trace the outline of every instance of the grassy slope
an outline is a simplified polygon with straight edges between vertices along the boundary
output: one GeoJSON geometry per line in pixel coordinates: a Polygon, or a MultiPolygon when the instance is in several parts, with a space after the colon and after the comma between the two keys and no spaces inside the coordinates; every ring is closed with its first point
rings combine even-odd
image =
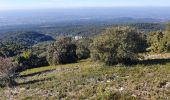
{"type": "Polygon", "coordinates": [[[78,63],[72,64],[53,66],[43,67],[41,68],[31,69],[21,73],[21,75],[29,75],[24,79],[26,80],[16,79],[19,84],[15,89],[10,89],[6,88],[2,90],[0,88],[0,98],[3,98],[3,100],[11,98],[16,99],[30,99],[41,100],[49,98],[52,99],[61,99],[61,98],[70,100],[71,99],[85,99],[111,100],[109,99],[114,98],[113,100],[123,99],[124,100],[125,98],[130,100],[137,99],[147,99],[151,100],[160,99],[158,100],[165,99],[170,99],[170,63],[163,64],[161,65],[157,64],[153,65],[135,65],[130,67],[122,65],[118,65],[109,67],[99,63],[90,62],[89,60],[85,60],[78,63]],[[52,69],[54,71],[47,72],[52,69]],[[33,76],[28,76],[32,74],[34,72],[33,76]],[[38,73],[43,72],[45,73],[38,73]]]}

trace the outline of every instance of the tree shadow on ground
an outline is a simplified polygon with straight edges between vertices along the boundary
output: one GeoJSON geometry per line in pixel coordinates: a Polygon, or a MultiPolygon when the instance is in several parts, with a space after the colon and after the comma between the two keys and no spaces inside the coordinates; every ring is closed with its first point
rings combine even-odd
{"type": "Polygon", "coordinates": [[[151,59],[138,61],[137,62],[136,64],[139,64],[150,65],[163,64],[170,63],[170,58],[165,58],[167,59],[151,59]]]}
{"type": "Polygon", "coordinates": [[[46,79],[34,80],[21,83],[18,83],[17,86],[24,85],[32,84],[40,82],[52,80],[52,78],[44,78],[46,79]]]}
{"type": "Polygon", "coordinates": [[[51,72],[56,71],[54,70],[44,70],[46,71],[37,72],[25,75],[21,75],[21,78],[25,77],[29,77],[37,75],[42,75],[40,74],[51,72]]]}

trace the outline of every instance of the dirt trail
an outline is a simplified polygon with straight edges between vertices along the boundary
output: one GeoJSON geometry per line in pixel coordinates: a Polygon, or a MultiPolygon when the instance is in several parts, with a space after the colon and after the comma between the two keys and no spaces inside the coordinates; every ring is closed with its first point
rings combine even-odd
{"type": "Polygon", "coordinates": [[[163,54],[157,54],[147,55],[146,54],[145,59],[170,59],[170,53],[165,53],[163,54]]]}

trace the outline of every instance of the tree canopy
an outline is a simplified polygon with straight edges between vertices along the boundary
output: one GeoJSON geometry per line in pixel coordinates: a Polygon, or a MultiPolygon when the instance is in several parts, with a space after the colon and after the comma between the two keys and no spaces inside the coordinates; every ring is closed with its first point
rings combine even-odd
{"type": "Polygon", "coordinates": [[[109,28],[102,34],[98,36],[94,39],[94,41],[91,46],[92,47],[91,51],[92,57],[94,60],[99,60],[109,65],[112,65],[118,63],[129,63],[137,59],[137,53],[145,51],[147,44],[146,46],[146,41],[144,35],[141,33],[135,30],[130,28],[131,27],[117,27],[115,28],[109,28]]]}

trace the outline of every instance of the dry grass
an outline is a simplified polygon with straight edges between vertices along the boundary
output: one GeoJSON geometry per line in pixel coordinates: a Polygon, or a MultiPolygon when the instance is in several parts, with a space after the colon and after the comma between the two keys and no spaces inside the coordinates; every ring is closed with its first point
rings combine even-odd
{"type": "Polygon", "coordinates": [[[74,99],[78,100],[82,99],[99,100],[136,100],[140,99],[151,100],[166,100],[170,99],[170,63],[168,62],[161,64],[154,64],[150,65],[146,64],[142,64],[130,66],[119,65],[113,66],[105,66],[101,63],[96,63],[86,60],[78,63],[65,65],[53,66],[39,68],[33,69],[28,70],[21,73],[23,75],[28,75],[25,80],[17,79],[18,85],[15,89],[11,89],[5,88],[1,90],[0,97],[4,100],[12,99],[25,100],[42,100],[49,99],[53,100],[60,99],[67,100],[74,99]],[[34,73],[43,72],[48,70],[53,70],[53,72],[49,72],[38,74],[32,76],[28,76],[34,73]]]}

